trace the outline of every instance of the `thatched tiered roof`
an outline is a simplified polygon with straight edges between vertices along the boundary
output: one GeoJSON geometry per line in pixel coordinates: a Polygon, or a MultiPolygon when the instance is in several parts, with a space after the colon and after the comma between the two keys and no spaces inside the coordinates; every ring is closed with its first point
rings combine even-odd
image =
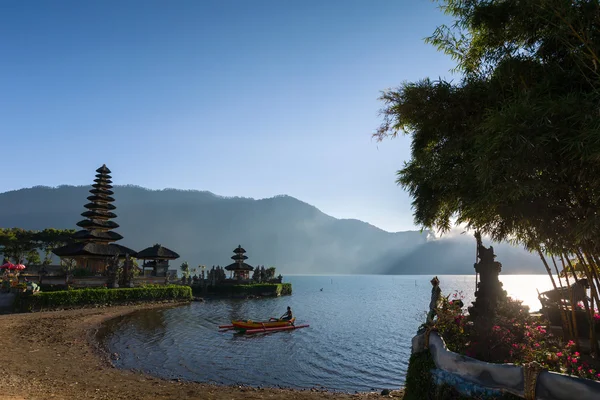
{"type": "Polygon", "coordinates": [[[229,271],[252,271],[255,269],[251,265],[244,263],[244,259],[245,260],[249,258],[244,254],[247,251],[239,245],[236,249],[232,250],[235,254],[230,258],[236,261],[235,262],[223,268],[229,271]]]}
{"type": "Polygon", "coordinates": [[[86,198],[91,202],[84,205],[87,210],[81,214],[85,219],[76,224],[83,229],[77,232],[72,237],[80,242],[54,249],[53,253],[60,257],[109,257],[130,255],[134,257],[137,253],[133,250],[121,245],[110,244],[123,238],[121,235],[111,230],[120,226],[110,219],[114,218],[118,215],[110,211],[117,208],[111,203],[114,201],[110,175],[111,171],[104,165],[96,170],[93,188],[89,191],[92,195],[86,198]]]}

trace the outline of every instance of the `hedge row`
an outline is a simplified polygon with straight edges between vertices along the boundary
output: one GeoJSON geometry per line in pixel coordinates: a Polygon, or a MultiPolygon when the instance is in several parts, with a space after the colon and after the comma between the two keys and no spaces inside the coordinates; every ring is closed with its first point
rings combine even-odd
{"type": "MultiPolygon", "coordinates": [[[[214,294],[228,296],[248,295],[263,296],[271,296],[292,295],[292,287],[291,283],[265,283],[263,284],[233,285],[222,284],[224,285],[210,286],[207,287],[207,292],[214,294]]],[[[202,294],[203,287],[199,285],[197,286],[192,286],[192,289],[195,294],[202,294]]]]}
{"type": "Polygon", "coordinates": [[[33,294],[23,294],[19,296],[15,302],[15,311],[20,312],[46,310],[61,308],[74,308],[89,305],[111,305],[124,303],[161,301],[174,300],[179,300],[183,301],[192,299],[192,291],[190,287],[177,285],[168,285],[166,286],[151,286],[131,288],[105,289],[107,288],[90,289],[70,290],[47,292],[40,292],[33,294]]]}

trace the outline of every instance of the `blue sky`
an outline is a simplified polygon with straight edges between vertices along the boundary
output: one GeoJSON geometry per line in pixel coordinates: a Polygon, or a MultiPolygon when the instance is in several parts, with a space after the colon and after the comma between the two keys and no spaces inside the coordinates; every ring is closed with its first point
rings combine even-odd
{"type": "Polygon", "coordinates": [[[288,193],[338,218],[358,218],[390,231],[414,229],[408,195],[395,184],[395,173],[410,156],[409,137],[377,143],[369,137],[379,124],[380,91],[407,81],[450,76],[453,61],[422,41],[440,24],[449,22],[433,2],[425,0],[343,0],[263,1],[255,0],[171,1],[133,0],[47,1],[3,0],[0,5],[0,135],[5,161],[0,180],[0,192],[38,185],[91,184],[95,169],[106,162],[117,184],[134,184],[154,189],[171,188],[208,190],[221,195],[261,198],[288,193]]]}

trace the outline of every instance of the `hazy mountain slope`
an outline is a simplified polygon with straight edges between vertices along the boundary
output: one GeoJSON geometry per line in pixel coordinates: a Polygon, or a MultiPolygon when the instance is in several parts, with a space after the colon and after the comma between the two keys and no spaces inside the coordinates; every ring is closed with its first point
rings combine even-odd
{"type": "MultiPolygon", "coordinates": [[[[408,274],[412,273],[427,274],[441,274],[440,270],[447,274],[469,274],[474,273],[474,264],[476,260],[476,248],[475,239],[471,236],[432,240],[417,247],[411,252],[399,257],[384,267],[384,273],[393,274],[408,274]]],[[[486,247],[492,244],[498,261],[502,263],[503,267],[502,273],[527,273],[531,274],[546,273],[539,256],[528,253],[524,250],[505,243],[485,243],[486,247]]]]}
{"type": "MultiPolygon", "coordinates": [[[[116,222],[121,226],[116,230],[125,237],[120,243],[139,250],[158,242],[180,253],[182,257],[178,262],[186,260],[193,265],[229,264],[233,248],[241,244],[248,250],[249,264],[277,265],[281,272],[312,273],[381,273],[381,265],[374,262],[382,254],[394,248],[401,253],[407,253],[418,243],[425,243],[425,236],[417,232],[389,233],[363,222],[355,220],[338,220],[323,213],[314,207],[289,196],[282,196],[259,200],[243,198],[223,198],[207,192],[170,190],[152,191],[132,186],[115,187],[116,222]]],[[[88,187],[62,186],[58,188],[37,187],[0,194],[0,227],[18,226],[28,229],[41,229],[45,227],[75,228],[88,195],[88,187]]]]}
{"type": "MultiPolygon", "coordinates": [[[[246,198],[225,198],[206,192],[168,189],[155,191],[133,186],[118,186],[114,188],[118,230],[125,238],[118,243],[139,250],[159,242],[183,256],[176,262],[177,266],[186,259],[192,265],[229,265],[233,248],[240,244],[247,250],[250,264],[276,265],[281,273],[375,273],[416,274],[473,273],[474,239],[427,241],[427,234],[416,231],[389,233],[359,220],[338,220],[295,198],[286,196],[257,200],[246,198]]],[[[62,186],[57,188],[35,187],[0,194],[0,227],[21,227],[26,229],[61,228],[77,228],[75,224],[81,220],[89,187],[62,186]]],[[[507,272],[517,272],[522,265],[529,271],[539,272],[539,265],[530,262],[531,257],[523,251],[507,245],[499,245],[497,253],[507,272]]]]}

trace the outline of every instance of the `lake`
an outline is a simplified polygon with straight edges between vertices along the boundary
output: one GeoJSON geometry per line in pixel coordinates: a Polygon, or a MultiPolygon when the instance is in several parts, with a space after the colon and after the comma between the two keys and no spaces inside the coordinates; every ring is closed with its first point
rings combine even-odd
{"type": "MultiPolygon", "coordinates": [[[[381,276],[377,275],[319,276],[297,276],[287,276],[284,280],[293,284],[293,295],[284,297],[246,300],[207,300],[169,309],[141,311],[109,323],[105,343],[110,351],[118,353],[121,358],[115,362],[116,367],[140,370],[157,376],[221,384],[243,384],[255,386],[278,386],[296,388],[325,388],[332,391],[368,391],[403,386],[410,353],[411,340],[420,324],[424,322],[431,291],[430,276],[381,276]],[[267,334],[245,335],[218,332],[218,325],[229,324],[232,319],[248,319],[259,320],[282,316],[288,305],[292,307],[297,324],[310,323],[309,328],[267,334]]],[[[534,311],[540,308],[535,288],[541,292],[552,288],[548,275],[508,275],[500,277],[509,296],[520,299],[534,311]]],[[[475,276],[438,276],[444,296],[461,290],[465,296],[465,306],[474,301],[475,276]]]]}

